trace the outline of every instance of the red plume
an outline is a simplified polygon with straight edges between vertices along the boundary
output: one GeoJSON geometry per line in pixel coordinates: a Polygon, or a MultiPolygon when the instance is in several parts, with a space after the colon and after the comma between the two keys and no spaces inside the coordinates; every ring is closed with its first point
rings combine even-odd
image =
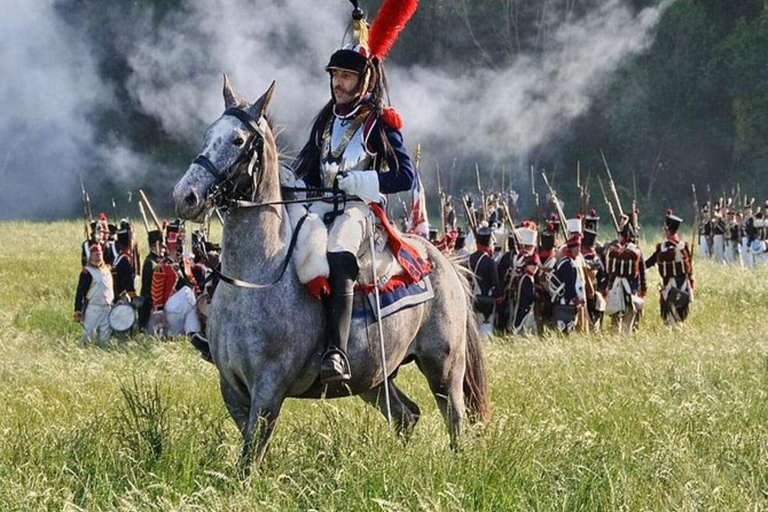
{"type": "Polygon", "coordinates": [[[674,213],[672,209],[671,208],[666,210],[666,216],[670,216],[674,213]]]}
{"type": "Polygon", "coordinates": [[[418,0],[385,0],[378,12],[372,24],[368,40],[368,45],[372,56],[382,59],[386,57],[400,33],[417,9],[418,0]]]}

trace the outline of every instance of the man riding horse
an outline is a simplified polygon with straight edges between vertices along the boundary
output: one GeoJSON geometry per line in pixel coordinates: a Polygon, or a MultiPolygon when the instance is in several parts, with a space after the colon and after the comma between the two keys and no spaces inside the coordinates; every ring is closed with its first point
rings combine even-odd
{"type": "MultiPolygon", "coordinates": [[[[371,30],[370,47],[367,35],[368,29],[361,10],[355,5],[352,24],[354,41],[333,53],[326,68],[330,76],[331,98],[315,119],[309,140],[300,153],[294,166],[296,174],[309,188],[324,189],[328,200],[313,203],[309,208],[315,224],[323,222],[328,232],[326,249],[327,265],[321,260],[312,279],[304,284],[313,297],[324,300],[329,314],[329,345],[321,366],[321,379],[325,382],[341,382],[349,380],[351,375],[346,355],[353,305],[353,287],[359,271],[357,255],[370,235],[368,223],[374,209],[382,203],[382,195],[409,190],[416,174],[403,142],[401,119],[395,110],[385,105],[386,94],[382,60],[397,35],[387,26],[377,32],[376,22],[371,30]]],[[[312,229],[310,221],[304,227],[312,229]]]]}

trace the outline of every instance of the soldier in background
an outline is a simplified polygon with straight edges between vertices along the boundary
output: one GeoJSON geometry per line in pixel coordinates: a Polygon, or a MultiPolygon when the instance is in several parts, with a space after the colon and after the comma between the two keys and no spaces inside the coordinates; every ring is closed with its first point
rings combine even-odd
{"type": "Polygon", "coordinates": [[[712,253],[715,263],[723,263],[725,260],[724,254],[725,246],[725,234],[727,230],[726,220],[723,216],[723,211],[724,207],[719,201],[713,209],[712,228],[712,253]]]}
{"type": "Polygon", "coordinates": [[[620,333],[629,333],[637,327],[642,311],[647,290],[645,264],[641,250],[637,244],[637,236],[628,217],[624,215],[621,219],[618,241],[611,244],[606,250],[606,269],[608,284],[605,314],[611,315],[613,331],[620,333]]]}
{"type": "Polygon", "coordinates": [[[661,316],[667,325],[683,321],[688,317],[689,305],[693,298],[693,291],[695,287],[690,249],[685,241],[680,240],[677,232],[683,220],[676,216],[671,209],[666,211],[665,222],[666,240],[656,245],[655,251],[646,262],[646,267],[656,266],[662,279],[662,287],[660,291],[661,316]]]}
{"type": "Polygon", "coordinates": [[[701,257],[708,258],[712,256],[712,222],[711,222],[709,205],[704,204],[701,209],[701,214],[698,226],[699,242],[701,257]]]}
{"type": "Polygon", "coordinates": [[[492,334],[494,322],[494,314],[496,302],[501,300],[501,290],[496,265],[493,260],[493,231],[487,227],[478,229],[476,241],[477,249],[469,258],[469,266],[472,272],[473,286],[475,298],[475,309],[481,336],[486,339],[492,334]]]}
{"type": "Polygon", "coordinates": [[[584,264],[586,303],[586,307],[591,329],[595,331],[600,331],[605,310],[605,296],[607,285],[607,277],[602,260],[599,256],[596,249],[597,243],[597,232],[591,229],[585,228],[581,248],[581,252],[584,264]]]}
{"type": "Polygon", "coordinates": [[[128,221],[122,221],[116,236],[116,247],[118,255],[113,264],[113,276],[116,298],[122,298],[126,297],[130,300],[136,296],[135,283],[136,276],[133,263],[133,243],[131,226],[128,221]]]}
{"type": "Polygon", "coordinates": [[[538,234],[535,224],[529,221],[524,221],[518,231],[520,238],[520,250],[513,257],[511,279],[506,289],[510,290],[509,297],[509,305],[510,309],[508,322],[505,326],[507,330],[520,335],[537,334],[538,326],[536,319],[536,307],[537,295],[536,276],[539,265],[539,258],[536,252],[536,246],[538,234]]]}
{"type": "Polygon", "coordinates": [[[469,268],[469,261],[470,253],[466,246],[466,233],[462,231],[459,231],[454,245],[453,250],[454,256],[463,267],[469,268]]]}
{"type": "Polygon", "coordinates": [[[554,304],[555,327],[560,333],[568,334],[574,330],[579,322],[580,312],[585,307],[586,299],[584,288],[583,274],[580,270],[580,249],[582,238],[582,233],[573,233],[566,242],[565,247],[555,269],[555,275],[559,284],[553,291],[552,297],[554,304]]]}
{"type": "Polygon", "coordinates": [[[83,324],[83,331],[82,338],[83,344],[94,339],[98,343],[105,343],[109,341],[111,330],[109,323],[109,315],[114,298],[114,290],[111,270],[105,263],[103,257],[103,250],[101,244],[93,244],[89,250],[89,260],[81,272],[76,292],[74,308],[74,320],[83,324]]]}
{"type": "Polygon", "coordinates": [[[149,252],[142,265],[141,293],[140,294],[143,298],[143,302],[139,310],[139,327],[143,329],[147,329],[152,309],[152,298],[151,293],[153,273],[160,262],[164,254],[163,247],[163,238],[161,230],[152,230],[148,232],[149,252]]]}
{"type": "Polygon", "coordinates": [[[740,252],[742,239],[742,217],[741,213],[736,213],[735,211],[729,210],[727,215],[728,219],[728,223],[726,237],[725,259],[729,264],[736,265],[741,265],[742,261],[740,252]]]}
{"type": "Polygon", "coordinates": [[[748,201],[745,201],[742,211],[743,216],[742,221],[741,257],[743,266],[750,267],[754,264],[751,254],[750,246],[751,242],[754,238],[754,219],[753,210],[754,198],[752,198],[748,201]]]}

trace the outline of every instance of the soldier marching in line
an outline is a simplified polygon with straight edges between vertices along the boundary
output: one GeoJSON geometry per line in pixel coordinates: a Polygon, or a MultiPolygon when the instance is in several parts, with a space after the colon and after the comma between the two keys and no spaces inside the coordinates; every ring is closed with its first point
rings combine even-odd
{"type": "Polygon", "coordinates": [[[627,216],[622,216],[619,232],[619,239],[611,244],[606,250],[606,260],[605,264],[608,283],[605,313],[611,317],[613,331],[619,333],[628,333],[635,329],[642,313],[647,288],[645,267],[642,252],[637,243],[637,235],[632,224],[627,216]]]}
{"type": "Polygon", "coordinates": [[[710,216],[710,209],[708,204],[704,204],[701,209],[701,213],[700,220],[698,224],[699,244],[701,257],[710,258],[712,255],[712,224],[710,216]]]}
{"type": "Polygon", "coordinates": [[[660,289],[660,314],[667,325],[685,321],[688,315],[690,303],[693,299],[693,292],[695,285],[690,250],[686,242],[681,241],[677,233],[682,221],[671,209],[666,211],[665,222],[666,240],[656,245],[655,251],[646,261],[646,268],[657,266],[662,282],[660,289]]]}
{"type": "MultiPolygon", "coordinates": [[[[606,304],[604,296],[606,292],[607,284],[607,276],[602,260],[597,251],[597,231],[585,227],[584,234],[581,246],[581,253],[584,263],[586,302],[586,308],[589,319],[591,330],[596,331],[601,330],[606,304]]],[[[591,227],[596,228],[596,224],[590,224],[591,227]]]]}
{"type": "Polygon", "coordinates": [[[509,233],[507,243],[507,251],[502,255],[497,264],[498,273],[500,284],[502,288],[502,298],[497,309],[496,322],[496,328],[506,332],[510,320],[510,311],[514,302],[513,297],[514,291],[511,286],[514,277],[517,271],[515,264],[515,257],[520,251],[519,243],[513,231],[509,233]]]}
{"type": "Polygon", "coordinates": [[[82,342],[94,340],[101,344],[108,342],[111,334],[111,329],[109,323],[109,315],[114,298],[114,291],[112,275],[110,268],[104,261],[103,254],[103,247],[99,244],[93,244],[89,250],[89,258],[80,275],[75,298],[74,311],[74,320],[83,324],[82,342]]]}
{"type": "Polygon", "coordinates": [[[753,232],[750,244],[750,250],[752,262],[752,266],[764,263],[764,256],[766,252],[766,225],[765,212],[758,207],[757,212],[755,213],[753,225],[753,232]]]}
{"type": "Polygon", "coordinates": [[[712,228],[712,253],[715,263],[723,263],[725,260],[724,250],[725,252],[725,235],[727,228],[726,221],[723,215],[724,205],[721,204],[722,198],[715,205],[713,209],[712,228]]]}
{"type": "Polygon", "coordinates": [[[489,338],[493,331],[494,321],[494,313],[496,304],[501,301],[502,293],[496,265],[493,259],[493,231],[487,227],[482,227],[477,232],[476,242],[477,250],[469,256],[469,266],[472,272],[473,285],[475,297],[475,309],[481,336],[485,339],[489,338]]]}
{"type": "Polygon", "coordinates": [[[554,271],[557,285],[549,290],[554,304],[554,316],[556,329],[563,334],[568,334],[574,330],[583,319],[582,312],[586,303],[580,249],[583,235],[579,232],[573,232],[566,242],[560,258],[554,271]]]}
{"type": "Polygon", "coordinates": [[[518,230],[521,246],[520,251],[513,256],[511,278],[507,289],[511,291],[509,304],[510,308],[506,328],[513,333],[519,335],[529,335],[538,333],[538,324],[536,320],[536,303],[537,295],[536,276],[539,266],[539,259],[536,249],[538,234],[535,223],[526,220],[518,230]]]}
{"type": "Polygon", "coordinates": [[[732,265],[742,265],[742,258],[740,253],[741,249],[742,234],[743,228],[741,213],[737,213],[733,210],[729,210],[727,215],[728,221],[726,236],[725,261],[732,265]]]}
{"type": "Polygon", "coordinates": [[[754,197],[745,202],[742,209],[743,213],[742,226],[741,255],[743,267],[752,267],[754,263],[751,253],[750,245],[755,233],[753,208],[754,202],[754,197]]]}

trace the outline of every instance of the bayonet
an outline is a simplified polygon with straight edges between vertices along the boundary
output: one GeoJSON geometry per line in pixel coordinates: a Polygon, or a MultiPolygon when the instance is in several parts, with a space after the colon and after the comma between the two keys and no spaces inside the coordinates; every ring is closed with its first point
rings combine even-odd
{"type": "Polygon", "coordinates": [[[601,178],[598,175],[598,180],[601,191],[614,227],[618,236],[620,232],[620,228],[611,202],[606,194],[601,178]]]}
{"type": "Polygon", "coordinates": [[[608,175],[610,189],[613,195],[618,211],[620,217],[623,217],[625,215],[623,210],[621,204],[615,184],[609,167],[602,148],[600,151],[604,165],[608,175]]]}
{"type": "Polygon", "coordinates": [[[155,212],[142,189],[139,189],[140,196],[147,208],[158,230],[162,233],[162,229],[161,224],[155,212]]]}

